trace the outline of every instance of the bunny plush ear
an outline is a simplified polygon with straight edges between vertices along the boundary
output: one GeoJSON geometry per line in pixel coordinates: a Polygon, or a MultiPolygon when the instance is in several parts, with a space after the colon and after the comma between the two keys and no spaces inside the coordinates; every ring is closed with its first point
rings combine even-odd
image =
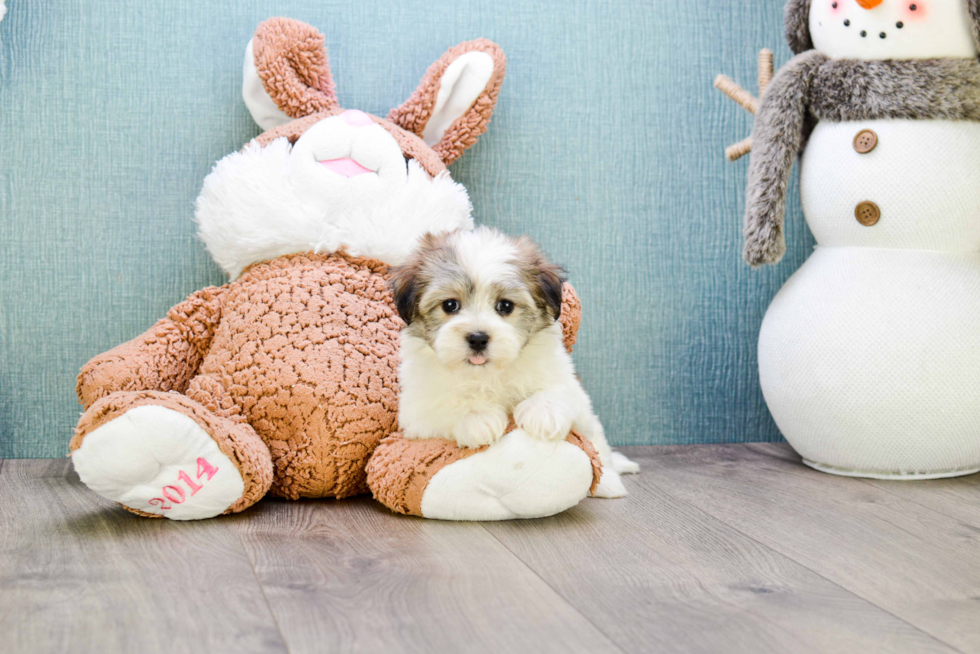
{"type": "Polygon", "coordinates": [[[338,105],[323,36],[318,30],[303,22],[284,18],[272,18],[261,23],[247,46],[244,65],[243,98],[256,123],[266,131],[292,120],[323,111],[337,109],[338,105]]]}
{"type": "Polygon", "coordinates": [[[473,145],[486,129],[491,117],[505,73],[506,59],[500,47],[485,38],[459,44],[448,51],[429,68],[419,86],[407,102],[389,112],[388,120],[420,137],[448,165],[460,157],[465,150],[473,145]]]}

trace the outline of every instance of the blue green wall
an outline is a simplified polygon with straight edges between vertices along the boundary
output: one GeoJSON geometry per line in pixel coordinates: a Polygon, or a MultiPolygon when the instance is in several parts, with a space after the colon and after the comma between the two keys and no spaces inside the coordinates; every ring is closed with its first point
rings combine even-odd
{"type": "Polygon", "coordinates": [[[478,221],[535,236],[569,271],[586,307],[576,361],[614,444],[645,444],[771,440],[780,438],[758,390],[755,341],[765,306],[813,245],[795,203],[789,211],[789,257],[776,269],[754,272],[740,262],[740,219],[746,163],[728,164],[722,147],[747,135],[750,118],[710,86],[718,71],[754,85],[756,50],[769,45],[781,63],[790,56],[782,39],[781,0],[618,1],[432,0],[417,2],[306,0],[271,2],[244,0],[106,2],[11,0],[0,38],[0,457],[63,456],[80,410],[74,395],[74,374],[88,358],[140,333],[188,293],[225,280],[193,233],[193,202],[213,162],[258,133],[239,97],[243,49],[259,21],[278,14],[305,20],[324,31],[342,105],[382,115],[409,95],[429,64],[452,44],[482,35],[498,42],[509,56],[508,72],[493,123],[481,142],[451,169],[453,176],[469,188],[478,221]]]}

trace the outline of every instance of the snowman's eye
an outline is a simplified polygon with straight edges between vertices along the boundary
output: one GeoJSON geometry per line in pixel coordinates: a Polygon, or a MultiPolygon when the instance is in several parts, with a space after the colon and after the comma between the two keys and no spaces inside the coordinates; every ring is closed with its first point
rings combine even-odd
{"type": "Polygon", "coordinates": [[[918,10],[918,6],[915,4],[911,4],[908,8],[912,11],[916,11],[918,10]]]}
{"type": "Polygon", "coordinates": [[[832,8],[837,9],[838,7],[838,2],[833,2],[832,4],[832,8]]]}

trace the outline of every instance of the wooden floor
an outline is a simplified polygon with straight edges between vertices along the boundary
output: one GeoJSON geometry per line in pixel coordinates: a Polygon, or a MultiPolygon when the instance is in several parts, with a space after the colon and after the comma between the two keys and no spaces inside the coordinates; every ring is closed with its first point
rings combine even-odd
{"type": "Polygon", "coordinates": [[[244,514],[195,523],[140,519],[93,495],[78,481],[67,460],[0,460],[0,652],[184,652],[195,654],[226,652],[590,652],[980,652],[980,476],[933,482],[877,482],[833,477],[806,469],[785,445],[756,445],[624,448],[644,469],[626,480],[631,496],[619,501],[590,500],[555,518],[535,521],[455,525],[393,515],[369,499],[294,502],[266,500],[244,514]]]}

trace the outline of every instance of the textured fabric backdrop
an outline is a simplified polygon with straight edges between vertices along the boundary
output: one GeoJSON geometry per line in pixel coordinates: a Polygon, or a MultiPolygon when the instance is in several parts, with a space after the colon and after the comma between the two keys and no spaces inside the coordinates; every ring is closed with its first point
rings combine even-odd
{"type": "Polygon", "coordinates": [[[193,202],[212,163],[258,134],[240,98],[242,52],[258,22],[280,14],[307,21],[324,31],[342,105],[382,115],[409,96],[429,64],[451,45],[482,35],[497,41],[508,55],[508,73],[492,125],[480,143],[452,168],[452,175],[469,189],[478,221],[533,236],[568,269],[586,308],[576,355],[579,371],[614,444],[646,444],[770,440],[780,438],[758,390],[756,336],[768,301],[812,247],[796,203],[788,215],[789,256],[776,269],[754,272],[740,262],[740,218],[747,161],[729,165],[722,148],[748,134],[749,116],[710,86],[718,71],[754,86],[757,48],[772,46],[780,63],[790,56],[782,41],[781,0],[618,1],[432,0],[394,3],[376,0],[102,2],[11,0],[0,28],[0,446],[0,457],[63,456],[80,410],[74,395],[74,376],[86,359],[142,332],[188,293],[225,280],[193,233],[193,202]]]}

